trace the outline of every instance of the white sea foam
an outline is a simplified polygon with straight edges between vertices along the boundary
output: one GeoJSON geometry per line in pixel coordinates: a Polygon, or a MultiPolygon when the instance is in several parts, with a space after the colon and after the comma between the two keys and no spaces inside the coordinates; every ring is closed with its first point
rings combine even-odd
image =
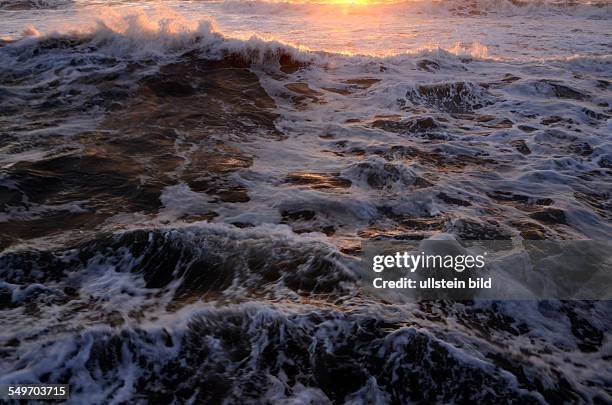
{"type": "MultiPolygon", "coordinates": [[[[173,74],[173,67],[193,78],[211,74],[192,60],[241,56],[240,71],[257,74],[250,90],[259,82],[275,103],[264,102],[281,137],[265,137],[250,128],[242,137],[214,125],[163,133],[162,151],[135,162],[144,165],[172,154],[179,162],[159,175],[159,194],[145,194],[152,209],[115,203],[105,220],[63,233],[56,222],[46,241],[25,239],[0,255],[0,301],[6,326],[0,333],[0,343],[9,348],[0,358],[0,382],[70,382],[72,403],[130,401],[145,391],[148,396],[180,392],[176,387],[231,386],[221,397],[237,401],[256,391],[259,397],[280,403],[413,401],[407,388],[416,383],[432,402],[441,391],[456,399],[457,391],[483,380],[490,388],[472,393],[471,400],[485,400],[487,393],[552,402],[558,392],[589,402],[609,401],[610,320],[608,303],[518,302],[436,303],[389,305],[365,293],[357,281],[361,272],[355,253],[366,238],[455,237],[481,238],[520,237],[528,231],[552,239],[607,238],[612,231],[608,216],[612,153],[610,108],[612,71],[607,39],[609,6],[487,1],[378,5],[365,7],[231,1],[227,2],[169,2],[165,8],[119,3],[114,11],[84,2],[65,9],[65,24],[48,9],[36,17],[12,11],[9,35],[24,37],[0,46],[0,91],[7,142],[2,145],[2,224],[17,233],[58,213],[95,214],[90,200],[54,203],[21,198],[37,186],[92,187],[98,200],[107,197],[96,185],[78,183],[80,161],[58,159],[82,155],[108,157],[116,149],[98,150],[99,145],[118,145],[131,135],[101,125],[105,118],[139,109],[130,103],[151,79],[173,74]],[[190,155],[217,142],[232,147],[254,162],[223,176],[248,197],[236,202],[218,201],[213,191],[193,188],[178,176],[194,162],[190,155]],[[330,387],[328,370],[347,380],[330,387]],[[213,212],[217,216],[186,225],[187,220],[213,212]],[[400,12],[419,9],[418,16],[400,12]],[[276,18],[255,18],[268,12],[276,18]]],[[[144,189],[155,174],[144,169],[132,178],[130,160],[126,173],[105,168],[93,182],[128,178],[144,189]]],[[[147,147],[159,121],[154,121],[130,147],[147,147]]],[[[138,100],[180,103],[182,99],[148,94],[138,100]]],[[[203,391],[181,400],[214,401],[203,391]]],[[[189,90],[181,75],[174,74],[171,82],[189,90]]],[[[118,188],[122,197],[141,188],[118,188]]],[[[64,196],[50,188],[53,199],[64,196]]],[[[237,116],[238,123],[254,117],[237,116]]]]}

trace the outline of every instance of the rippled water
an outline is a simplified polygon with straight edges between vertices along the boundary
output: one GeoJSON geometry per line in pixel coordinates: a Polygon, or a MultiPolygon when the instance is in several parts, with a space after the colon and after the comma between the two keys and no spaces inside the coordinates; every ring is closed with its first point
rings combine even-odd
{"type": "Polygon", "coordinates": [[[73,403],[144,402],[314,403],[501,402],[611,402],[610,303],[573,301],[493,302],[424,302],[393,306],[363,290],[360,280],[360,243],[372,239],[419,239],[452,235],[466,239],[609,239],[611,228],[612,101],[611,6],[606,3],[467,1],[360,4],[172,1],[166,2],[0,1],[0,222],[0,312],[5,325],[0,334],[0,382],[70,383],[73,403]]]}

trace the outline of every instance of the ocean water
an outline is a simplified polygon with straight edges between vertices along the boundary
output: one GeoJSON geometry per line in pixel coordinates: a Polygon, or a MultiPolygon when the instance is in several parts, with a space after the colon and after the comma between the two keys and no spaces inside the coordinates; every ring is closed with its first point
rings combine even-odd
{"type": "Polygon", "coordinates": [[[365,404],[455,402],[612,403],[612,306],[606,301],[426,301],[393,305],[363,289],[360,251],[363,241],[453,237],[484,240],[527,239],[609,239],[612,229],[612,4],[607,1],[484,0],[351,2],[179,1],[0,0],[0,383],[70,383],[72,403],[224,403],[365,404]]]}

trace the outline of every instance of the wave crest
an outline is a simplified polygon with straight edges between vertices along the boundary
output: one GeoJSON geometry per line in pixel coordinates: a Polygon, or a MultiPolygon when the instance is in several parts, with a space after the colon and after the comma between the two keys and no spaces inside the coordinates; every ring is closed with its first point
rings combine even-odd
{"type": "MultiPolygon", "coordinates": [[[[193,21],[168,10],[157,10],[152,16],[142,10],[120,13],[110,10],[106,17],[93,19],[90,23],[49,32],[41,32],[35,27],[28,27],[22,34],[22,38],[8,42],[8,54],[14,56],[29,57],[48,49],[77,47],[83,51],[118,58],[135,60],[140,59],[173,60],[189,52],[199,52],[206,58],[221,58],[231,54],[241,56],[249,62],[258,63],[291,59],[297,62],[308,62],[313,56],[304,50],[278,41],[268,41],[255,36],[245,40],[235,39],[224,36],[216,27],[214,20],[210,18],[193,21]]],[[[0,60],[9,55],[0,52],[0,60]]]]}

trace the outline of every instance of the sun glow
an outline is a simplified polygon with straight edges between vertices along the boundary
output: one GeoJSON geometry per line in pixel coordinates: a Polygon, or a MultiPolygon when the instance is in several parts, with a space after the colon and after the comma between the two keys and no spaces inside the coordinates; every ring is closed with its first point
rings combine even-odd
{"type": "Polygon", "coordinates": [[[345,5],[352,6],[350,5],[360,6],[373,5],[388,4],[392,4],[398,2],[395,0],[325,0],[303,1],[300,0],[296,1],[288,1],[294,3],[305,3],[327,5],[345,5]]]}
{"type": "Polygon", "coordinates": [[[329,4],[333,4],[352,5],[367,5],[375,2],[371,0],[331,0],[325,3],[329,4]]]}

